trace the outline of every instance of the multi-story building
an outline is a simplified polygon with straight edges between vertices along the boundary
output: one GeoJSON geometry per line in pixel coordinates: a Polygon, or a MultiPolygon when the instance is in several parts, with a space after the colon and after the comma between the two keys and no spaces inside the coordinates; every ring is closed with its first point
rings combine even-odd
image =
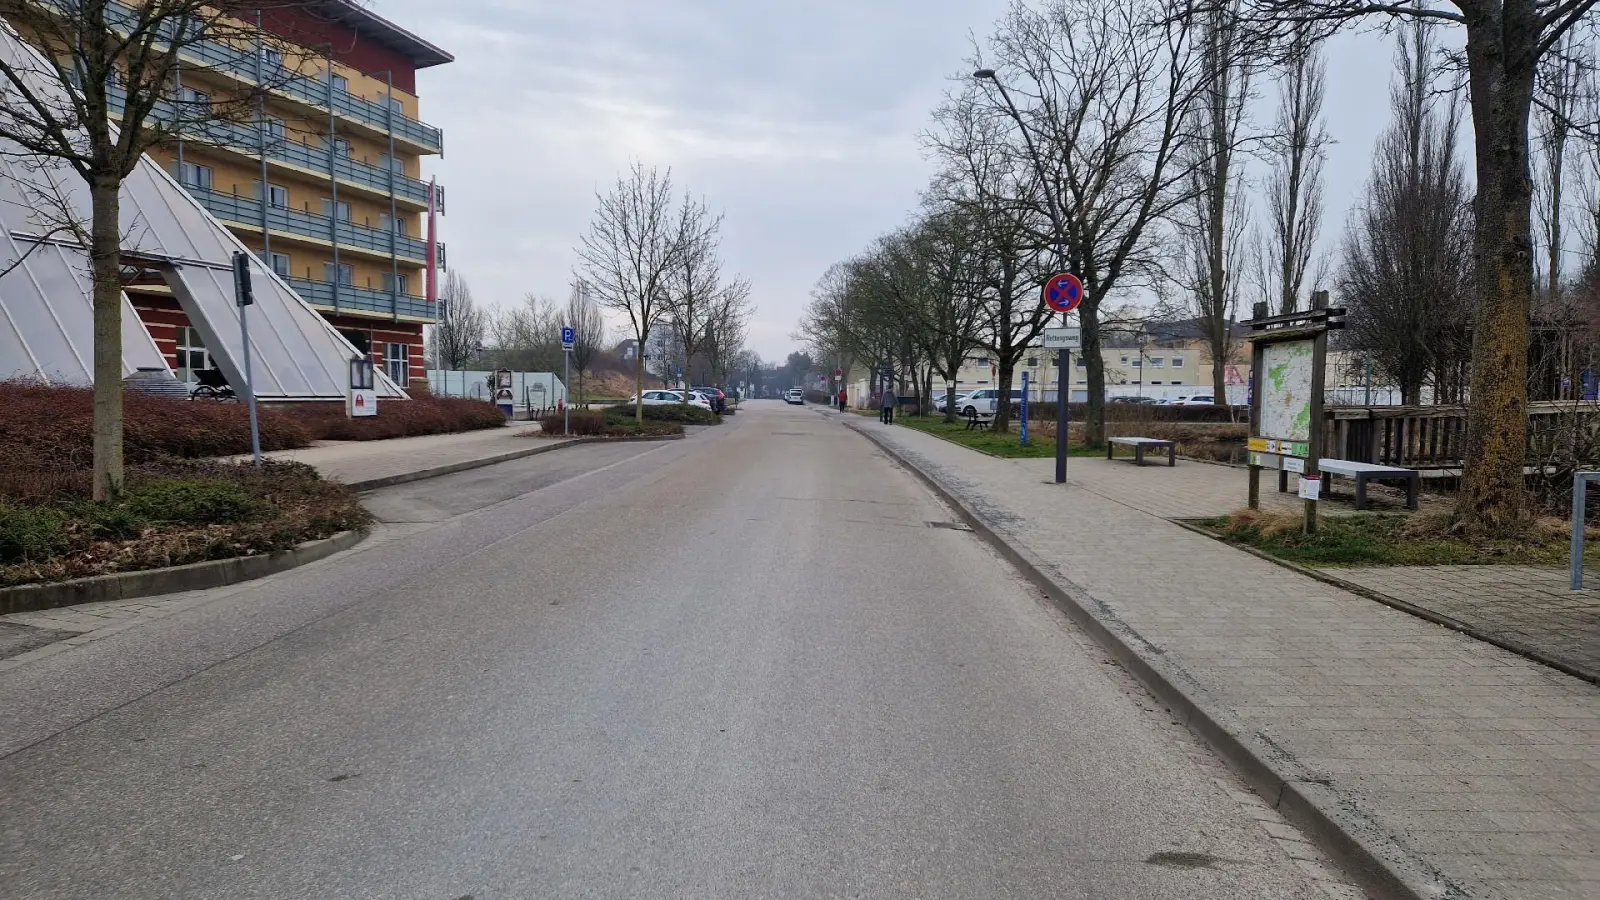
{"type": "MultiPolygon", "coordinates": [[[[204,138],[177,142],[150,154],[208,210],[401,387],[426,381],[422,326],[437,321],[436,308],[425,299],[429,250],[425,222],[431,186],[421,178],[421,157],[443,152],[441,130],[420,121],[415,72],[452,61],[450,55],[349,0],[328,0],[315,11],[296,6],[261,11],[255,48],[222,41],[195,43],[181,54],[195,66],[175,87],[180,103],[204,104],[264,85],[266,99],[255,114],[206,124],[204,138]]],[[[170,294],[142,286],[129,289],[130,298],[178,377],[188,380],[209,361],[201,339],[170,294]]]]}

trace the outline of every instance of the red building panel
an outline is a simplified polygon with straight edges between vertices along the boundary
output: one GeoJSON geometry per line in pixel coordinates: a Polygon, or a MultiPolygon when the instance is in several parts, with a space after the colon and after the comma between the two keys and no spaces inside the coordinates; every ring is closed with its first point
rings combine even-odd
{"type": "Polygon", "coordinates": [[[414,63],[408,56],[356,31],[352,28],[323,18],[312,11],[289,6],[280,9],[262,9],[262,29],[306,48],[320,48],[331,45],[334,59],[374,77],[382,77],[373,73],[391,72],[394,86],[412,95],[416,95],[414,63]]]}

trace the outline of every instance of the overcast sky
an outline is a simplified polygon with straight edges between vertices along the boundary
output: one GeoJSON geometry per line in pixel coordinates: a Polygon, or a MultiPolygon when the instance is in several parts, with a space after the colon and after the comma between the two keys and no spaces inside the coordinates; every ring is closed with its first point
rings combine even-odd
{"type": "MultiPolygon", "coordinates": [[[[728,267],[752,279],[757,309],[749,344],[765,358],[779,360],[797,345],[791,338],[814,283],[826,268],[905,220],[930,170],[916,137],[952,76],[959,73],[973,33],[986,34],[1006,0],[567,0],[373,0],[371,9],[456,55],[456,62],[418,73],[422,118],[444,129],[447,155],[424,166],[447,187],[448,215],[440,222],[451,266],[468,276],[478,301],[507,306],[530,292],[565,299],[572,276],[573,248],[588,222],[595,194],[633,159],[672,169],[678,182],[725,212],[724,254],[728,267]]],[[[1330,150],[1324,243],[1331,247],[1342,231],[1348,206],[1365,179],[1375,139],[1386,122],[1391,42],[1379,34],[1341,36],[1330,48],[1328,126],[1337,143],[1330,150]]]]}

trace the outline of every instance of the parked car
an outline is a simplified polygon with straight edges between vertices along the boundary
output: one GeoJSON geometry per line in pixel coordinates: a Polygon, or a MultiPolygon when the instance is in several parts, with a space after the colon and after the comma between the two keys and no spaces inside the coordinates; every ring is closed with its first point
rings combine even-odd
{"type": "Polygon", "coordinates": [[[1203,406],[1216,405],[1214,394],[1195,394],[1197,395],[1181,396],[1171,401],[1169,405],[1180,406],[1203,406]]]}
{"type": "MultiPolygon", "coordinates": [[[[933,405],[936,410],[940,412],[944,412],[946,405],[947,395],[943,393],[937,393],[934,398],[933,405]]],[[[961,409],[961,404],[965,401],[971,392],[956,392],[955,399],[957,409],[961,409]]]]}
{"type": "MultiPolygon", "coordinates": [[[[993,416],[997,410],[998,402],[1002,392],[998,389],[981,389],[968,394],[958,405],[959,414],[965,417],[986,417],[993,416]]],[[[1013,389],[1010,393],[1010,403],[1019,404],[1023,396],[1019,389],[1013,389]]]]}
{"type": "Polygon", "coordinates": [[[707,387],[694,387],[691,389],[704,395],[711,401],[712,407],[714,412],[721,413],[726,409],[726,396],[723,391],[715,387],[705,386],[707,387]]]}
{"type": "Polygon", "coordinates": [[[782,396],[786,403],[793,405],[804,405],[804,394],[801,388],[791,388],[782,396]]]}
{"type": "Polygon", "coordinates": [[[1108,402],[1118,404],[1147,405],[1159,405],[1163,402],[1153,397],[1135,396],[1121,396],[1110,398],[1108,402]]]}
{"type": "MultiPolygon", "coordinates": [[[[643,393],[643,405],[658,405],[681,404],[685,401],[682,392],[673,390],[648,390],[643,393]]],[[[705,397],[692,391],[689,398],[689,404],[711,411],[711,405],[705,397]]],[[[638,395],[629,398],[625,403],[630,405],[638,403],[638,395]]]]}

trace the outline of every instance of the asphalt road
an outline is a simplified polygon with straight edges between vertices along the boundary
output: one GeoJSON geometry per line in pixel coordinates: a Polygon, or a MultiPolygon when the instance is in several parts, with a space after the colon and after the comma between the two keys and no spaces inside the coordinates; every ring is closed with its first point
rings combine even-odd
{"type": "Polygon", "coordinates": [[[580,448],[374,493],[371,505],[392,525],[359,549],[0,675],[0,896],[7,898],[969,898],[1318,898],[1323,897],[1128,679],[969,533],[945,527],[952,514],[860,437],[810,410],[755,404],[724,426],[681,442],[580,448]]]}

